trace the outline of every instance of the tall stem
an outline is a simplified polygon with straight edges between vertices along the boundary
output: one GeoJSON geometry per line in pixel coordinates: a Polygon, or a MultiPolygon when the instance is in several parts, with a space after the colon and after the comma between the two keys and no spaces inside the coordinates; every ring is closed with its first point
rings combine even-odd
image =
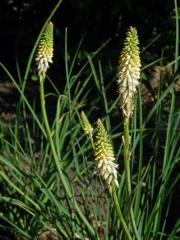
{"type": "Polygon", "coordinates": [[[45,102],[44,87],[44,80],[42,77],[40,80],[40,95],[41,109],[45,126],[48,140],[50,145],[53,157],[54,158],[57,169],[63,184],[63,186],[68,197],[71,198],[72,198],[72,194],[67,184],[65,179],[60,165],[58,159],[55,148],[52,137],[51,130],[49,124],[49,123],[45,106],[45,102]]]}
{"type": "Polygon", "coordinates": [[[125,118],[124,123],[124,159],[125,177],[126,185],[127,199],[128,209],[130,217],[130,219],[135,236],[137,240],[139,240],[141,239],[137,230],[136,224],[135,221],[134,214],[131,202],[131,180],[130,163],[130,143],[129,126],[129,118],[125,118]]]}
{"type": "Polygon", "coordinates": [[[128,240],[132,240],[132,238],[129,231],[128,227],[123,216],[119,202],[117,196],[114,183],[112,185],[112,194],[115,205],[116,210],[120,221],[122,225],[128,240]]]}
{"type": "Polygon", "coordinates": [[[138,89],[138,93],[139,97],[138,96],[139,102],[139,150],[138,165],[137,182],[137,189],[136,193],[134,209],[134,213],[135,217],[138,217],[139,209],[141,194],[141,185],[142,169],[143,151],[143,136],[142,138],[143,132],[143,126],[142,121],[143,123],[142,108],[142,104],[141,93],[140,89],[138,89]]]}
{"type": "Polygon", "coordinates": [[[124,164],[125,170],[126,184],[126,188],[127,192],[128,202],[130,202],[131,188],[131,182],[130,165],[130,143],[129,126],[129,118],[126,118],[124,122],[124,164]]]}
{"type": "Polygon", "coordinates": [[[56,152],[54,143],[52,137],[51,129],[50,128],[46,110],[45,103],[44,84],[44,80],[41,76],[40,83],[40,96],[41,108],[44,122],[47,134],[47,136],[50,146],[55,163],[59,174],[62,181],[63,186],[68,198],[72,201],[75,208],[79,216],[87,227],[90,233],[94,236],[95,236],[95,234],[94,230],[89,223],[86,218],[83,214],[78,204],[73,196],[71,191],[66,181],[60,165],[59,163],[58,156],[56,152]]]}

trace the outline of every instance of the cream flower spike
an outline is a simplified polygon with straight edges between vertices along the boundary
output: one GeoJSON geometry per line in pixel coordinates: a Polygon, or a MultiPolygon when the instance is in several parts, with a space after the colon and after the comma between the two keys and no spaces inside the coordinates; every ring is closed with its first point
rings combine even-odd
{"type": "Polygon", "coordinates": [[[49,63],[52,63],[53,53],[53,23],[51,22],[49,22],[40,40],[37,52],[37,55],[35,60],[37,64],[37,68],[39,77],[44,80],[46,75],[47,70],[49,67],[49,63]]]}
{"type": "Polygon", "coordinates": [[[114,163],[115,159],[113,149],[109,139],[108,135],[102,122],[100,119],[98,119],[97,124],[97,131],[95,143],[95,162],[98,169],[101,175],[104,179],[108,186],[111,193],[112,183],[113,180],[115,184],[117,186],[119,186],[117,178],[117,172],[118,164],[114,163]]]}
{"type": "Polygon", "coordinates": [[[119,60],[118,72],[117,76],[118,80],[117,79],[118,84],[119,92],[121,99],[121,106],[123,113],[124,117],[125,117],[129,118],[132,114],[134,106],[134,96],[137,90],[137,86],[139,85],[140,73],[140,68],[141,66],[139,52],[139,48],[138,46],[139,42],[136,28],[132,27],[130,27],[127,33],[126,38],[124,42],[124,46],[121,52],[119,60]]]}

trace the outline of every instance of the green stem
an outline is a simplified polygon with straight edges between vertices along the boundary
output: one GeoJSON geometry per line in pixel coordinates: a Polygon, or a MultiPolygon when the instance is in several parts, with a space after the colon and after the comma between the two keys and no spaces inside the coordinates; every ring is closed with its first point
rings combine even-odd
{"type": "Polygon", "coordinates": [[[137,229],[135,221],[134,214],[131,202],[131,181],[130,164],[130,143],[129,126],[129,118],[125,118],[124,123],[124,159],[125,177],[126,187],[127,197],[127,201],[130,218],[132,226],[136,239],[139,240],[141,239],[137,230],[137,229]]]}
{"type": "Polygon", "coordinates": [[[40,80],[40,96],[41,108],[44,122],[47,134],[47,137],[51,148],[52,154],[56,164],[57,169],[63,184],[63,186],[68,197],[71,198],[72,198],[72,194],[66,182],[60,165],[59,162],[56,152],[52,137],[51,130],[49,124],[49,123],[45,106],[45,102],[44,87],[44,80],[42,77],[40,80]]]}
{"type": "Polygon", "coordinates": [[[91,133],[89,136],[89,138],[93,149],[94,151],[95,147],[93,137],[91,133]]]}
{"type": "Polygon", "coordinates": [[[125,173],[126,181],[126,185],[128,196],[128,200],[130,199],[131,191],[131,183],[130,166],[130,149],[129,151],[130,143],[129,126],[129,118],[126,118],[124,122],[124,161],[125,173]]]}
{"type": "Polygon", "coordinates": [[[128,227],[123,216],[120,205],[118,201],[117,195],[116,192],[114,182],[112,185],[112,194],[115,206],[119,219],[122,224],[124,230],[128,240],[132,240],[132,238],[129,231],[128,227]]]}
{"type": "Polygon", "coordinates": [[[141,185],[142,169],[143,151],[143,125],[142,110],[142,106],[141,93],[140,89],[138,89],[138,93],[139,97],[138,96],[139,102],[139,151],[138,166],[137,183],[137,190],[136,192],[134,212],[135,216],[138,217],[139,208],[141,195],[141,185]]]}
{"type": "Polygon", "coordinates": [[[73,203],[76,210],[79,215],[79,216],[87,227],[92,235],[95,236],[95,234],[94,230],[89,223],[83,214],[81,210],[78,205],[78,204],[73,196],[71,191],[69,187],[66,182],[65,178],[60,165],[59,163],[58,156],[56,152],[55,147],[52,136],[51,130],[50,128],[46,110],[45,103],[44,84],[44,79],[42,78],[40,78],[40,96],[41,108],[44,122],[47,134],[47,136],[51,149],[54,160],[59,174],[65,191],[68,197],[73,203]]]}

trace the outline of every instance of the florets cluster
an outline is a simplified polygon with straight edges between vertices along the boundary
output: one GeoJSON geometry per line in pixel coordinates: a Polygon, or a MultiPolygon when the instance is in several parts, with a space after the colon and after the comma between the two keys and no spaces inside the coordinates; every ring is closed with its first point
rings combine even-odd
{"type": "Polygon", "coordinates": [[[40,40],[38,48],[37,55],[35,60],[37,64],[38,76],[39,74],[40,79],[45,79],[46,74],[47,70],[49,67],[49,63],[52,63],[53,53],[53,24],[51,21],[47,26],[40,40]]]}
{"type": "Polygon", "coordinates": [[[141,62],[140,64],[139,48],[138,46],[139,42],[136,28],[132,27],[130,27],[127,33],[126,38],[124,42],[124,46],[121,52],[119,60],[118,72],[117,76],[118,88],[121,99],[121,106],[123,113],[124,117],[130,117],[133,111],[134,101],[134,94],[135,94],[137,90],[137,86],[139,85],[140,72],[141,62]]]}
{"type": "Polygon", "coordinates": [[[95,143],[95,162],[99,171],[101,175],[104,179],[108,186],[111,192],[112,181],[114,181],[115,185],[118,186],[117,173],[118,164],[114,163],[115,159],[113,149],[111,144],[107,133],[103,124],[101,120],[99,119],[97,122],[97,131],[95,143]]]}

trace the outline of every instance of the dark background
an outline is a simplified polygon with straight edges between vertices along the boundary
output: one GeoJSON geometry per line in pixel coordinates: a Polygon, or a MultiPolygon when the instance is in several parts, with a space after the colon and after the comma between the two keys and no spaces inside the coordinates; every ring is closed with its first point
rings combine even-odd
{"type": "MultiPolygon", "coordinates": [[[[97,58],[101,60],[103,67],[103,73],[105,77],[105,85],[116,76],[116,68],[123,41],[128,27],[132,25],[137,28],[140,42],[140,49],[142,50],[158,36],[160,37],[149,47],[141,53],[141,57],[142,67],[150,63],[163,56],[163,66],[175,59],[175,24],[174,1],[170,0],[150,0],[152,1],[139,0],[64,0],[53,17],[52,21],[55,26],[54,38],[55,48],[53,59],[53,63],[48,71],[49,74],[58,88],[63,89],[66,80],[64,62],[64,45],[65,27],[68,31],[68,56],[71,61],[79,42],[83,37],[83,42],[78,56],[79,66],[74,66],[78,69],[87,60],[86,53],[93,53],[108,40],[110,40],[104,49],[99,54],[97,58]]],[[[58,1],[56,0],[0,0],[0,27],[1,31],[0,38],[0,60],[14,77],[18,79],[16,66],[19,65],[20,71],[23,79],[30,52],[45,21],[58,1]]],[[[14,111],[12,105],[16,106],[15,102],[18,98],[18,94],[16,95],[13,91],[8,97],[11,103],[4,106],[4,98],[6,98],[7,87],[3,86],[0,91],[0,110],[9,111],[14,111]],[[3,87],[4,97],[1,100],[3,87]]],[[[29,87],[27,93],[31,97],[36,97],[38,84],[32,80],[34,75],[35,64],[32,65],[27,83],[29,87]]],[[[150,90],[148,82],[154,70],[153,66],[143,71],[141,81],[145,82],[147,88],[150,90]]],[[[8,81],[7,74],[0,68],[0,84],[8,81]]],[[[109,92],[109,99],[113,98],[110,90],[109,92]]],[[[45,88],[49,88],[48,81],[45,88]]]]}
{"type": "MultiPolygon", "coordinates": [[[[174,31],[175,27],[175,20],[171,18],[174,14],[173,9],[173,0],[150,0],[152,1],[136,0],[83,0],[74,1],[72,0],[64,0],[52,20],[56,27],[55,38],[57,47],[56,55],[58,61],[63,63],[64,47],[64,28],[68,27],[68,48],[70,53],[76,49],[78,43],[84,34],[83,51],[94,51],[104,42],[108,39],[111,39],[104,53],[113,60],[117,58],[125,33],[130,25],[137,27],[140,40],[142,47],[146,46],[156,35],[161,34],[160,38],[156,42],[150,49],[148,54],[142,56],[144,62],[148,56],[148,60],[154,59],[161,54],[162,48],[166,50],[166,57],[172,58],[174,53],[171,48],[172,45],[174,49],[175,37],[174,31]]],[[[21,64],[25,64],[28,58],[28,55],[44,22],[57,2],[56,0],[0,0],[0,27],[1,31],[0,44],[0,59],[10,70],[14,71],[15,60],[17,57],[21,64]]]]}
{"type": "MultiPolygon", "coordinates": [[[[165,61],[172,61],[174,57],[175,36],[174,1],[170,0],[77,0],[64,0],[52,20],[55,26],[55,57],[53,66],[55,74],[53,81],[60,80],[55,76],[60,74],[62,79],[64,76],[64,31],[66,26],[68,30],[68,51],[71,58],[81,38],[84,36],[84,39],[81,51],[89,52],[93,52],[109,39],[111,39],[100,57],[107,60],[110,59],[112,66],[116,65],[125,33],[130,25],[134,26],[137,28],[141,45],[141,49],[149,44],[156,36],[160,34],[160,36],[156,42],[141,55],[142,66],[158,58],[163,54],[165,61]]],[[[22,71],[26,65],[30,52],[43,25],[57,1],[55,0],[0,0],[0,60],[9,70],[12,74],[16,75],[16,62],[18,61],[22,71]]],[[[173,219],[177,214],[177,200],[176,200],[169,217],[169,229],[174,223],[173,219]]],[[[0,83],[7,80],[3,72],[0,77],[0,83]]]]}

